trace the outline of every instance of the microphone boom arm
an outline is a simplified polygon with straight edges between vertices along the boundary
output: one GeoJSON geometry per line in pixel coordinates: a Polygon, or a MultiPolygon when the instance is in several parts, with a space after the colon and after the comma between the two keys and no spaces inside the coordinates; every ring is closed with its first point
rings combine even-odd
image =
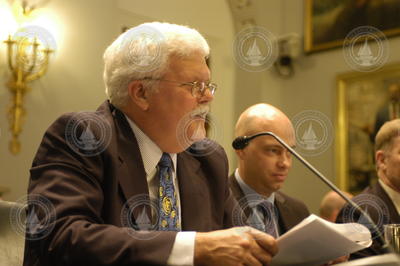
{"type": "Polygon", "coordinates": [[[334,191],[337,193],[362,215],[367,219],[369,224],[373,227],[373,229],[376,233],[382,245],[382,250],[389,252],[394,253],[393,249],[385,240],[380,231],[375,223],[367,213],[358,205],[347,196],[319,171],[292,148],[279,137],[271,132],[263,132],[255,135],[243,138],[250,140],[256,137],[266,135],[272,136],[275,139],[303,164],[317,176],[327,185],[334,191]]]}

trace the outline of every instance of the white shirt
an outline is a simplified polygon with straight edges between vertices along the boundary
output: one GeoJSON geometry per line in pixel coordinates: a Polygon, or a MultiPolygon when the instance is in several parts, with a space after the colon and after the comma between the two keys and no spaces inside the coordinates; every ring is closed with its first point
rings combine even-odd
{"type": "Polygon", "coordinates": [[[400,214],[400,193],[394,190],[383,182],[383,181],[379,179],[378,181],[382,187],[388,195],[389,197],[392,201],[395,206],[396,209],[399,214],[400,214]]]}
{"type": "MultiPolygon", "coordinates": [[[[149,193],[150,199],[158,201],[158,193],[159,181],[156,177],[158,163],[161,158],[163,153],[159,147],[131,120],[125,115],[126,118],[129,123],[138,143],[139,148],[143,162],[147,181],[149,188],[149,193]]],[[[194,248],[196,232],[191,232],[187,231],[185,232],[178,232],[170,255],[167,262],[168,265],[181,266],[192,266],[194,258],[194,248]]],[[[173,164],[173,170],[172,172],[175,191],[177,195],[177,207],[179,211],[179,221],[181,221],[180,197],[179,190],[179,184],[176,173],[177,165],[177,154],[170,154],[173,164]]]]}

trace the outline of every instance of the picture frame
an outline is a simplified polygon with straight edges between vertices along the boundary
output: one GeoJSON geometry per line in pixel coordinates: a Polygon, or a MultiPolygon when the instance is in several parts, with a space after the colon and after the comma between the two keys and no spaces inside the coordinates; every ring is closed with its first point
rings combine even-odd
{"type": "Polygon", "coordinates": [[[374,159],[374,148],[373,144],[375,135],[380,124],[377,114],[389,104],[389,92],[390,86],[400,86],[400,63],[385,66],[376,72],[351,72],[338,75],[336,80],[337,86],[336,93],[337,97],[336,114],[336,128],[335,149],[336,173],[338,186],[343,190],[355,194],[360,192],[369,185],[377,181],[376,169],[374,159]]]}
{"type": "Polygon", "coordinates": [[[330,49],[341,46],[346,36],[353,30],[361,26],[371,26],[383,32],[386,37],[388,37],[400,34],[400,20],[397,18],[400,13],[400,0],[391,0],[387,1],[375,0],[334,0],[330,1],[322,0],[305,0],[304,39],[304,47],[306,53],[310,53],[330,49]]]}

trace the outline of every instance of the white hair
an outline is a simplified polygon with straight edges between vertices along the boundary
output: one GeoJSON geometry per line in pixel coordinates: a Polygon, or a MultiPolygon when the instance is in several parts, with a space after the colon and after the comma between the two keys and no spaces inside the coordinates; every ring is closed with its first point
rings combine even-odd
{"type": "MultiPolygon", "coordinates": [[[[145,23],[130,29],[119,36],[106,50],[103,56],[104,64],[104,70],[103,77],[106,89],[106,93],[112,104],[119,108],[124,107],[127,103],[129,98],[127,89],[130,82],[134,80],[138,80],[146,78],[151,79],[157,79],[162,77],[167,70],[170,56],[187,57],[195,53],[200,53],[206,58],[209,54],[209,47],[204,37],[196,30],[183,26],[174,24],[155,22],[150,23],[145,23]]],[[[144,86],[148,89],[154,88],[154,81],[144,80],[144,86]]]]}

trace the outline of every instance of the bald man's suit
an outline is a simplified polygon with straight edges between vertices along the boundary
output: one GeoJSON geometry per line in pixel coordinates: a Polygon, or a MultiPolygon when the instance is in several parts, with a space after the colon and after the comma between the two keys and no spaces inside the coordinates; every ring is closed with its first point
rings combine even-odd
{"type": "MultiPolygon", "coordinates": [[[[310,214],[305,204],[300,201],[289,196],[282,192],[278,191],[275,194],[275,205],[278,211],[278,221],[280,234],[283,234],[299,223],[310,214]]],[[[229,178],[229,182],[231,190],[234,196],[239,203],[245,201],[245,196],[233,173],[229,178]]],[[[250,215],[250,210],[251,209],[247,208],[243,210],[247,217],[251,216],[250,215]]],[[[240,206],[248,205],[244,203],[240,206]]]]}

